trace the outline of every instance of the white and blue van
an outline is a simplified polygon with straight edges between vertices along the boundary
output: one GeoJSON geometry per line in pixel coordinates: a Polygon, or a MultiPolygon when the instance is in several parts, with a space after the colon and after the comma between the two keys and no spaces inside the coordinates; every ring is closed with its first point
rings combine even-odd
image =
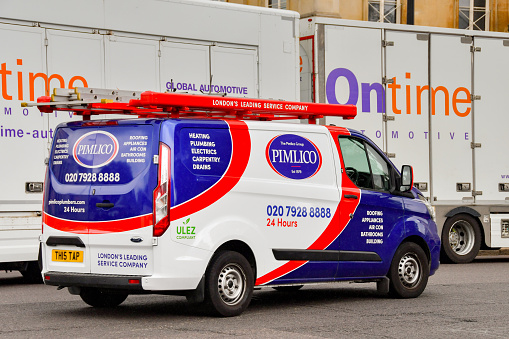
{"type": "MultiPolygon", "coordinates": [[[[153,293],[184,295],[190,302],[206,304],[212,312],[222,316],[233,316],[242,313],[250,302],[254,288],[297,289],[309,283],[344,281],[375,281],[379,290],[401,298],[418,297],[426,287],[428,279],[439,267],[440,242],[431,207],[418,190],[413,188],[411,166],[404,166],[400,173],[374,143],[361,133],[341,127],[264,121],[291,114],[313,120],[326,114],[340,115],[345,106],[200,96],[146,92],[126,106],[123,110],[143,117],[135,119],[87,120],[61,124],[56,128],[45,181],[42,244],[43,277],[45,284],[68,288],[71,293],[79,295],[87,304],[97,307],[118,306],[130,294],[153,293]]],[[[106,112],[110,104],[87,104],[85,109],[72,109],[83,115],[106,112]]],[[[50,102],[42,111],[71,108],[50,102]]],[[[111,110],[118,113],[118,103],[111,103],[111,110]]]]}

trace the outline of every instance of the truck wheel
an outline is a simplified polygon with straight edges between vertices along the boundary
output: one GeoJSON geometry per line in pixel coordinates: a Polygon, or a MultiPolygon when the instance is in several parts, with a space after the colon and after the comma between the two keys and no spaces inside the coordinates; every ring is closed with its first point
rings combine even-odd
{"type": "Polygon", "coordinates": [[[214,255],[207,269],[205,285],[205,296],[208,307],[212,314],[227,317],[240,315],[247,307],[251,300],[254,282],[253,271],[248,261],[240,253],[233,251],[220,251],[214,255]]]}
{"type": "Polygon", "coordinates": [[[424,250],[417,244],[411,242],[407,242],[400,245],[395,254],[392,261],[388,276],[390,281],[389,286],[389,294],[394,297],[399,298],[414,298],[419,296],[424,290],[427,284],[429,273],[429,264],[424,250]]]}
{"type": "Polygon", "coordinates": [[[481,232],[477,220],[471,216],[466,214],[460,214],[448,219],[445,223],[442,232],[442,254],[441,258],[443,262],[462,263],[467,263],[472,261],[477,255],[481,245],[481,232]]]}
{"type": "Polygon", "coordinates": [[[80,296],[84,302],[93,307],[106,308],[115,307],[121,304],[127,298],[128,294],[120,292],[121,293],[106,292],[96,288],[81,288],[80,296]]]}
{"type": "Polygon", "coordinates": [[[24,278],[25,282],[32,284],[36,284],[41,283],[43,282],[40,268],[37,261],[31,261],[33,262],[28,262],[26,270],[20,271],[24,278]]]}

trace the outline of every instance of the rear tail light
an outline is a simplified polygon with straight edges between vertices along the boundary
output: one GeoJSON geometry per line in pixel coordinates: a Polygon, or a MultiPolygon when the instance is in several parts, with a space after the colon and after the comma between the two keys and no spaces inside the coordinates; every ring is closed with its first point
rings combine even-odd
{"type": "Polygon", "coordinates": [[[170,201],[169,197],[170,189],[170,159],[171,155],[169,147],[163,143],[160,143],[159,154],[159,162],[158,185],[154,191],[153,209],[154,221],[153,235],[156,237],[162,236],[169,226],[169,217],[170,201]]]}

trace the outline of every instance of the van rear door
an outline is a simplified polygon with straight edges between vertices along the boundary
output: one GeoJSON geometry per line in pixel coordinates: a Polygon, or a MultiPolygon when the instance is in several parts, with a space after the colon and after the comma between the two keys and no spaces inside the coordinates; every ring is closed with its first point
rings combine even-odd
{"type": "Polygon", "coordinates": [[[86,273],[128,275],[147,275],[152,274],[153,191],[157,184],[157,166],[153,161],[153,156],[158,154],[159,136],[159,122],[152,120],[128,120],[130,121],[82,122],[65,124],[56,131],[46,184],[44,215],[45,224],[43,232],[47,247],[45,254],[47,271],[81,272],[86,273]]]}

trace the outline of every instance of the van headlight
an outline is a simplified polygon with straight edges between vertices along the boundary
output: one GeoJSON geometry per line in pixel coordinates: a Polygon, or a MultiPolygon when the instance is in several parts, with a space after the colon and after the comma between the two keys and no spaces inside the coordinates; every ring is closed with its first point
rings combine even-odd
{"type": "Polygon", "coordinates": [[[436,216],[435,207],[431,205],[431,203],[423,196],[419,194],[419,199],[424,203],[428,210],[430,216],[433,221],[436,222],[436,216]]]}

